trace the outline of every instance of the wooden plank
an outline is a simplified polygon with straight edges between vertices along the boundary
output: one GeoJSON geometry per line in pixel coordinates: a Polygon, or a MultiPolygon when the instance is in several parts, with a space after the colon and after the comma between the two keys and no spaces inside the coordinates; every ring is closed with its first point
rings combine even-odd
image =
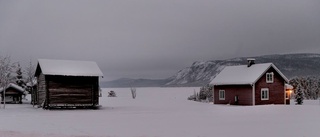
{"type": "Polygon", "coordinates": [[[55,95],[50,95],[51,99],[53,97],[88,97],[88,95],[86,94],[53,94],[55,95]]]}
{"type": "Polygon", "coordinates": [[[72,100],[66,100],[68,101],[62,100],[53,100],[49,103],[54,104],[90,104],[91,102],[91,100],[89,99],[84,99],[80,100],[76,100],[78,101],[72,100]]]}
{"type": "Polygon", "coordinates": [[[49,84],[51,88],[54,87],[60,87],[75,88],[80,88],[78,87],[84,88],[82,87],[91,88],[92,86],[92,84],[83,84],[79,83],[77,84],[63,83],[59,83],[50,81],[49,84]]]}
{"type": "Polygon", "coordinates": [[[91,89],[72,89],[63,88],[59,89],[50,89],[48,90],[52,93],[91,93],[92,92],[91,89]]]}
{"type": "Polygon", "coordinates": [[[97,77],[81,77],[61,76],[46,76],[46,79],[48,79],[48,102],[51,104],[98,104],[99,92],[99,84],[98,86],[99,78],[97,77]]]}

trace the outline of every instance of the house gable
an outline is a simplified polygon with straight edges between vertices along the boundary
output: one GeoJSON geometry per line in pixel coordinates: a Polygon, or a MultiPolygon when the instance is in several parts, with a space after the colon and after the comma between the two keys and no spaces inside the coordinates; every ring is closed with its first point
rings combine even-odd
{"type": "Polygon", "coordinates": [[[269,64],[271,65],[267,68],[265,70],[262,74],[261,72],[261,75],[258,77],[257,78],[254,82],[254,83],[258,82],[261,78],[265,78],[266,80],[266,74],[268,73],[272,73],[276,74],[277,73],[282,79],[283,80],[287,83],[289,83],[289,81],[284,75],[274,64],[269,64]]]}
{"type": "Polygon", "coordinates": [[[38,77],[42,72],[41,68],[39,63],[38,62],[35,73],[34,74],[35,77],[38,77]]]}
{"type": "Polygon", "coordinates": [[[255,103],[256,105],[269,104],[284,104],[285,92],[285,87],[286,80],[279,74],[275,68],[271,67],[263,74],[262,75],[255,84],[255,103]],[[261,97],[261,90],[263,89],[268,89],[269,91],[269,99],[267,100],[262,100],[261,97]],[[268,73],[273,73],[273,80],[272,84],[267,82],[267,78],[266,74],[268,73]]]}

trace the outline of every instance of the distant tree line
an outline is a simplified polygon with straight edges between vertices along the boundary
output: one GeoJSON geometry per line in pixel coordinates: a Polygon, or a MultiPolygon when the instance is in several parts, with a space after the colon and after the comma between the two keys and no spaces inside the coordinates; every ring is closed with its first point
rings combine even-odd
{"type": "Polygon", "coordinates": [[[315,100],[319,98],[320,96],[320,77],[312,76],[305,76],[301,77],[295,77],[291,79],[289,83],[293,86],[295,90],[293,91],[294,93],[294,97],[297,98],[296,96],[300,97],[304,99],[315,100]]]}

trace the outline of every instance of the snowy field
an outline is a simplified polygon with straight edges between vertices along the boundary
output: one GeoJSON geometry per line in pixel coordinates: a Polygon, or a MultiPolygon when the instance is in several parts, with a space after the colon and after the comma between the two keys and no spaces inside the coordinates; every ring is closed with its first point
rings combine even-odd
{"type": "Polygon", "coordinates": [[[34,108],[26,101],[21,105],[12,104],[6,105],[6,109],[0,109],[0,137],[213,137],[272,137],[320,137],[320,106],[319,101],[306,101],[303,106],[289,105],[239,106],[217,105],[201,103],[186,100],[188,96],[199,90],[199,88],[137,88],[137,98],[132,100],[129,88],[115,88],[113,89],[103,89],[103,95],[100,99],[101,109],[97,110],[45,110],[34,108]],[[118,97],[113,98],[107,97],[107,91],[114,90],[118,97]]]}

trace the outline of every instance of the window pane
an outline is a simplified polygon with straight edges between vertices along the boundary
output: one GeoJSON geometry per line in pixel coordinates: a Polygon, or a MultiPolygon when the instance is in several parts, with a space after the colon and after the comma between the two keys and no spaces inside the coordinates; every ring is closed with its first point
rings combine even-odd
{"type": "Polygon", "coordinates": [[[269,92],[265,91],[265,96],[266,100],[268,97],[268,93],[269,92]]]}
{"type": "Polygon", "coordinates": [[[261,99],[264,100],[268,100],[269,98],[269,90],[267,89],[262,89],[261,92],[261,99]]]}
{"type": "Polygon", "coordinates": [[[266,77],[267,82],[273,82],[273,73],[268,73],[267,72],[266,77]]]}
{"type": "Polygon", "coordinates": [[[220,90],[219,93],[219,99],[220,99],[224,100],[225,98],[225,91],[224,90],[220,90]]]}

